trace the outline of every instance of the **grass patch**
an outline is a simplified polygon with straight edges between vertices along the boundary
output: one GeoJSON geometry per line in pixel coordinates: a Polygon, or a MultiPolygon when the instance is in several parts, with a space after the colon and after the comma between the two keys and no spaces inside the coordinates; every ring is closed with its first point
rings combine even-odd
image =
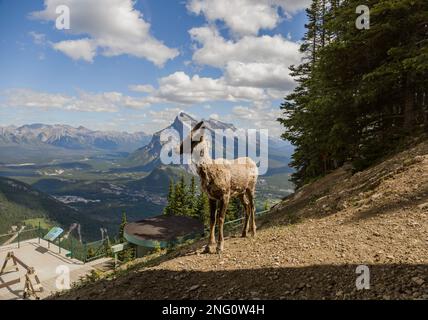
{"type": "Polygon", "coordinates": [[[34,218],[32,219],[28,219],[23,221],[25,225],[29,226],[33,228],[38,228],[40,223],[41,230],[42,229],[51,229],[52,227],[52,223],[48,220],[44,218],[34,218]]]}

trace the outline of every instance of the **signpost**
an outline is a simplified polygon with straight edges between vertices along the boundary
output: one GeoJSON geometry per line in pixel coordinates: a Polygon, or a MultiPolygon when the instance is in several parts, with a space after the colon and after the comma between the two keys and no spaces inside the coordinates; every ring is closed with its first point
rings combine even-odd
{"type": "Polygon", "coordinates": [[[43,239],[50,242],[54,242],[64,231],[63,229],[58,227],[53,227],[43,239]]]}
{"type": "Polygon", "coordinates": [[[58,239],[58,243],[59,253],[61,253],[60,238],[61,234],[65,231],[62,228],[58,227],[54,227],[45,235],[43,239],[47,241],[48,243],[48,248],[50,248],[50,243],[52,242],[53,244],[55,240],[58,239]]]}
{"type": "Polygon", "coordinates": [[[116,270],[118,259],[118,253],[123,251],[127,248],[128,244],[129,243],[123,243],[121,244],[115,245],[111,247],[112,253],[114,253],[115,260],[114,261],[114,267],[116,270]]]}

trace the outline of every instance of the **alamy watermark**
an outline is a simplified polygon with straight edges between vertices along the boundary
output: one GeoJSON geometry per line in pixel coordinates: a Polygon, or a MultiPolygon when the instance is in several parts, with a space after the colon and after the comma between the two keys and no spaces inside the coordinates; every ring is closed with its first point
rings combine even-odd
{"type": "Polygon", "coordinates": [[[59,265],[56,269],[56,273],[57,275],[55,285],[56,285],[56,289],[61,291],[63,290],[67,290],[71,289],[70,274],[70,269],[68,266],[64,265],[59,265]]]}
{"type": "Polygon", "coordinates": [[[70,30],[71,26],[70,23],[70,9],[68,6],[64,5],[60,5],[56,7],[56,14],[59,16],[56,18],[56,22],[55,25],[58,30],[70,30]]]}
{"type": "Polygon", "coordinates": [[[356,19],[356,28],[360,30],[365,30],[370,29],[370,9],[368,6],[364,5],[359,5],[356,9],[356,13],[361,15],[356,19]]]}
{"type": "Polygon", "coordinates": [[[368,266],[364,265],[359,265],[356,269],[356,274],[358,274],[359,275],[356,280],[356,288],[359,290],[369,290],[370,288],[370,270],[368,266]]]}
{"type": "MultiPolygon", "coordinates": [[[[56,19],[56,28],[59,30],[71,30],[70,19],[70,8],[66,5],[60,5],[56,7],[56,13],[58,16],[56,19]]],[[[356,14],[360,14],[359,15],[356,20],[355,24],[357,29],[361,30],[365,30],[370,29],[370,8],[366,5],[359,5],[356,9],[356,14]]]]}
{"type": "Polygon", "coordinates": [[[206,150],[203,161],[211,164],[214,158],[217,164],[223,159],[227,161],[234,160],[241,164],[245,164],[247,159],[250,158],[258,165],[258,171],[259,175],[263,175],[267,173],[269,166],[269,142],[268,129],[249,129],[245,130],[241,129],[236,130],[226,129],[210,129],[204,130],[199,134],[191,134],[192,123],[183,121],[182,138],[179,131],[174,129],[170,129],[162,131],[160,138],[162,146],[160,153],[160,159],[163,165],[191,165],[200,160],[201,154],[201,148],[191,148],[201,141],[202,134],[206,150]],[[180,152],[180,144],[185,152],[180,152]]]}

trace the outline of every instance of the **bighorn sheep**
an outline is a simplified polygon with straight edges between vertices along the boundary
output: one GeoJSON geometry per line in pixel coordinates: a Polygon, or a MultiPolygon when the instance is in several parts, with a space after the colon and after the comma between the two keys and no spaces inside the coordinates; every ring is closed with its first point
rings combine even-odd
{"type": "Polygon", "coordinates": [[[245,210],[245,219],[242,233],[242,237],[246,237],[249,230],[254,237],[256,233],[255,214],[254,202],[256,185],[258,174],[258,169],[256,164],[251,158],[239,158],[234,160],[218,159],[212,159],[210,151],[209,143],[204,136],[206,127],[203,121],[197,124],[191,131],[189,136],[180,145],[180,154],[192,154],[192,164],[195,165],[197,173],[200,177],[202,191],[208,194],[210,210],[210,233],[209,242],[205,249],[205,253],[220,253],[224,248],[223,228],[226,214],[229,202],[232,197],[236,197],[240,199],[245,210]],[[216,218],[218,221],[218,242],[216,248],[215,233],[216,218]]]}

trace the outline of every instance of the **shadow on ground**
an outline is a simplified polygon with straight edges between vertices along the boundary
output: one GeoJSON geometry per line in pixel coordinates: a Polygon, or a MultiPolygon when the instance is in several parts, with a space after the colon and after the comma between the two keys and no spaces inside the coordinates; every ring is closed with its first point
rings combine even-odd
{"type": "Polygon", "coordinates": [[[356,269],[357,265],[323,265],[295,268],[244,269],[229,271],[211,271],[207,272],[193,271],[149,270],[141,272],[134,271],[125,276],[115,280],[104,280],[68,293],[60,298],[65,299],[142,299],[146,300],[181,299],[428,299],[428,265],[368,265],[370,272],[370,290],[357,290],[356,285],[357,276],[356,269]]]}

